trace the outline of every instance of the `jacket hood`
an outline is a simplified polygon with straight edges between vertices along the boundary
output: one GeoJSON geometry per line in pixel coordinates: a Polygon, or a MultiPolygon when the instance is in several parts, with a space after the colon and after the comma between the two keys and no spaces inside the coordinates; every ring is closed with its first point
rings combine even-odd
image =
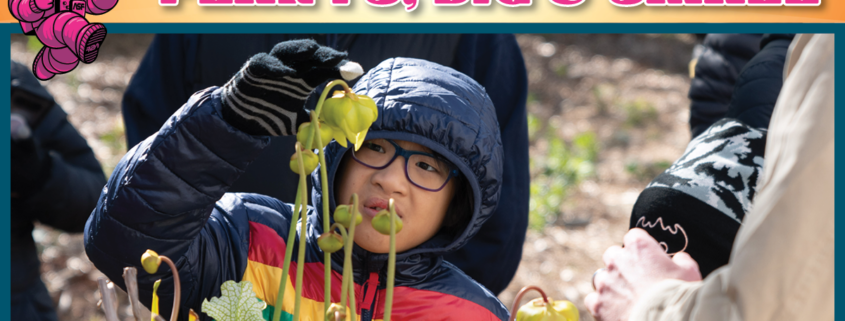
{"type": "MultiPolygon", "coordinates": [[[[441,255],[462,247],[494,212],[497,205],[501,189],[503,150],[494,106],[483,88],[471,78],[453,69],[424,60],[405,58],[391,58],[381,63],[362,77],[353,88],[356,93],[370,96],[376,103],[378,110],[378,119],[372,124],[366,139],[382,138],[408,141],[420,144],[440,154],[456,165],[471,187],[473,198],[473,216],[465,228],[457,237],[451,238],[439,234],[430,240],[412,249],[397,255],[397,260],[414,255],[441,255]]],[[[330,186],[334,186],[338,169],[344,155],[348,149],[333,141],[326,147],[327,175],[330,186]]],[[[312,199],[319,215],[313,215],[314,227],[322,227],[322,200],[319,169],[312,173],[313,186],[312,199]]],[[[330,208],[333,212],[337,204],[332,189],[329,193],[330,208]]]]}
{"type": "Polygon", "coordinates": [[[49,93],[40,83],[30,70],[24,65],[14,61],[11,61],[10,73],[11,75],[11,87],[29,92],[30,93],[51,102],[55,102],[53,97],[49,93]]]}

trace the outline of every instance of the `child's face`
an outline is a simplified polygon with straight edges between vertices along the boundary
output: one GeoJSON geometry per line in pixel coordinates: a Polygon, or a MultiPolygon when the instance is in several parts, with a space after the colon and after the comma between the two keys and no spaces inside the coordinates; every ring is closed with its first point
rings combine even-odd
{"type": "MultiPolygon", "coordinates": [[[[363,165],[348,155],[344,158],[340,180],[337,186],[338,204],[349,204],[352,193],[357,193],[359,198],[359,211],[363,217],[363,223],[356,225],[354,240],[361,247],[373,253],[387,253],[389,249],[389,237],[378,232],[370,225],[373,218],[382,208],[387,208],[389,199],[393,197],[396,211],[403,221],[403,229],[396,236],[396,251],[401,252],[414,248],[434,236],[440,228],[453,195],[453,179],[449,181],[440,191],[427,191],[411,183],[406,176],[404,157],[399,156],[385,168],[376,170],[363,165]]],[[[394,141],[402,148],[411,151],[429,152],[424,146],[415,143],[398,140],[394,141]]],[[[361,149],[368,148],[366,143],[361,149]]]]}

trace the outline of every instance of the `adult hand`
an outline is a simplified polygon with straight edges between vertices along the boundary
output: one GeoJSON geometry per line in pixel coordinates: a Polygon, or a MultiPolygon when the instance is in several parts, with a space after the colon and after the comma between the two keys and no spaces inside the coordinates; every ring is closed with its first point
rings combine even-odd
{"type": "Polygon", "coordinates": [[[294,134],[301,123],[309,121],[308,115],[303,107],[308,96],[317,86],[329,80],[338,79],[352,80],[364,73],[359,64],[346,61],[347,54],[318,44],[312,40],[294,40],[279,43],[269,53],[261,53],[253,56],[223,88],[223,118],[236,128],[253,135],[277,136],[294,134]]]}
{"type": "Polygon", "coordinates": [[[603,258],[607,268],[598,272],[593,279],[596,292],[589,294],[585,299],[585,306],[597,320],[606,321],[627,321],[631,310],[641,295],[648,291],[652,286],[665,279],[677,279],[685,281],[700,281],[702,278],[697,264],[688,254],[681,252],[670,258],[656,240],[643,230],[638,228],[633,228],[624,237],[624,247],[615,246],[611,247],[604,253],[603,258]]]}

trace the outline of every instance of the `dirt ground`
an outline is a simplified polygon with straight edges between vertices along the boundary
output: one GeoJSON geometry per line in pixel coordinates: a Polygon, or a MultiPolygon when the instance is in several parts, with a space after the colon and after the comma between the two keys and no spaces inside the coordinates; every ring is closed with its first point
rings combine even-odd
{"type": "MultiPolygon", "coordinates": [[[[686,96],[689,86],[688,65],[695,39],[690,35],[520,35],[518,39],[529,71],[529,90],[538,97],[535,102],[529,103],[528,112],[555,125],[559,137],[569,141],[580,132],[593,132],[597,135],[599,147],[594,176],[585,178],[569,195],[561,207],[561,218],[541,231],[529,230],[523,249],[523,256],[515,278],[499,298],[510,308],[516,293],[525,285],[539,285],[551,298],[570,300],[579,307],[582,321],[593,320],[583,306],[583,298],[592,291],[591,279],[593,271],[604,266],[601,256],[610,245],[619,245],[629,225],[630,212],[640,192],[659,171],[653,168],[673,161],[682,154],[690,138],[688,123],[689,101],[686,96]],[[630,109],[632,105],[644,106],[645,119],[631,122],[636,113],[630,109]]],[[[530,150],[532,159],[545,157],[543,140],[532,142],[530,150]]]]}
{"type": "MultiPolygon", "coordinates": [[[[499,297],[509,309],[517,290],[526,285],[540,285],[552,298],[570,300],[581,309],[581,320],[593,320],[583,307],[583,297],[592,290],[590,279],[594,270],[603,266],[601,255],[607,247],[620,243],[627,228],[631,209],[639,193],[652,178],[682,153],[689,139],[687,91],[689,87],[688,62],[696,39],[691,35],[591,35],[548,34],[544,35],[517,35],[529,73],[529,98],[528,111],[537,121],[536,127],[569,144],[581,133],[594,133],[597,151],[592,170],[569,189],[552,219],[543,228],[528,230],[521,264],[511,284],[499,297]]],[[[78,66],[74,71],[43,83],[69,115],[71,122],[89,142],[108,176],[126,150],[120,107],[122,94],[151,40],[152,35],[115,35],[109,34],[94,64],[78,66]]],[[[71,235],[39,225],[33,233],[41,251],[43,278],[57,305],[61,320],[105,320],[97,305],[96,279],[102,276],[84,255],[81,235],[71,235]]],[[[38,48],[23,36],[13,35],[11,41],[11,59],[30,65],[38,48]]],[[[532,160],[548,158],[549,140],[543,137],[532,137],[530,150],[532,160]]],[[[128,320],[129,309],[121,309],[122,317],[128,320]]]]}

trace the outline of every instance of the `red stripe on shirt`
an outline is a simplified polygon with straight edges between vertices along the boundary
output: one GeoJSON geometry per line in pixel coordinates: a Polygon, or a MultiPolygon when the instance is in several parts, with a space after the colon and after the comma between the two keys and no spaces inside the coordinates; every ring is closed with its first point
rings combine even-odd
{"type": "MultiPolygon", "coordinates": [[[[248,260],[283,269],[284,256],[286,247],[284,239],[273,229],[263,224],[254,222],[250,222],[250,242],[248,254],[248,260]]],[[[324,300],[324,264],[321,262],[308,262],[303,268],[303,289],[302,293],[304,297],[321,302],[324,300]]],[[[336,271],[332,270],[332,290],[331,298],[332,302],[339,302],[341,289],[342,274],[336,271]]],[[[289,272],[289,278],[291,282],[295,287],[297,271],[297,264],[295,256],[290,263],[289,272]]]]}

